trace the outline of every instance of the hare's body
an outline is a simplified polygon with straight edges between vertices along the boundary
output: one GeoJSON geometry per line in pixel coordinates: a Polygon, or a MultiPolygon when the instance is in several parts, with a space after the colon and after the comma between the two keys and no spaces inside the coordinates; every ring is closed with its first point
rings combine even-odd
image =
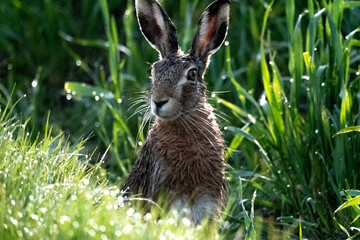
{"type": "Polygon", "coordinates": [[[224,151],[224,143],[214,115],[211,106],[206,104],[200,112],[194,112],[181,119],[170,121],[156,119],[150,131],[141,151],[137,162],[133,169],[133,173],[129,178],[126,185],[131,192],[137,192],[140,188],[144,197],[156,200],[159,195],[165,191],[170,195],[170,205],[174,205],[175,209],[180,210],[184,207],[188,206],[192,213],[192,217],[195,222],[199,222],[203,219],[205,214],[216,216],[218,215],[224,200],[225,194],[225,174],[223,157],[224,151]]]}
{"type": "Polygon", "coordinates": [[[221,45],[226,35],[228,26],[230,5],[228,0],[218,0],[211,4],[204,12],[198,24],[198,30],[195,36],[190,53],[182,54],[178,46],[175,26],[156,0],[136,0],[135,3],[139,25],[143,34],[153,47],[160,52],[160,60],[152,65],[152,85],[150,95],[151,109],[156,118],[135,164],[124,186],[125,192],[135,194],[142,192],[142,196],[156,201],[161,194],[169,195],[169,205],[180,211],[184,206],[190,209],[191,217],[194,222],[198,223],[206,216],[213,218],[219,215],[225,198],[225,182],[224,141],[211,106],[207,103],[206,92],[206,86],[203,78],[211,56],[221,45]]]}

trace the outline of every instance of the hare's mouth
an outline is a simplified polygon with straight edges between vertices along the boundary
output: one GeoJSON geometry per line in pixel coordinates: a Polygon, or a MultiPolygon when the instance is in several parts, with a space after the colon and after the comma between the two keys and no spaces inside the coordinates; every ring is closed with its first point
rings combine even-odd
{"type": "Polygon", "coordinates": [[[176,119],[181,115],[181,111],[178,109],[176,102],[173,98],[169,98],[167,99],[163,99],[160,101],[155,101],[153,98],[151,101],[151,110],[153,114],[160,118],[164,120],[171,121],[176,119]]]}

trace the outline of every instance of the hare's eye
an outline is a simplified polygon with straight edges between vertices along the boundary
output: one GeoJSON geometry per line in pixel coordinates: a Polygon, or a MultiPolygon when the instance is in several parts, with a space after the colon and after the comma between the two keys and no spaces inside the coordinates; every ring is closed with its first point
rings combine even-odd
{"type": "Polygon", "coordinates": [[[197,70],[194,68],[193,68],[189,70],[187,74],[187,79],[191,81],[195,81],[197,74],[197,70]]]}

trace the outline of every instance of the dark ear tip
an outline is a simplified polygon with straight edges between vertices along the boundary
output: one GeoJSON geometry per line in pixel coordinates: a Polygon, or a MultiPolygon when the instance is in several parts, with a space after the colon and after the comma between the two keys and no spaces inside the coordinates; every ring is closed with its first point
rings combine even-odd
{"type": "Polygon", "coordinates": [[[229,0],[218,0],[213,3],[216,4],[214,3],[222,4],[226,4],[226,3],[230,4],[232,2],[229,0]]]}
{"type": "Polygon", "coordinates": [[[220,8],[222,6],[226,5],[230,5],[230,0],[218,0],[213,2],[209,5],[208,6],[205,11],[214,12],[212,11],[216,12],[218,8],[220,8]]]}

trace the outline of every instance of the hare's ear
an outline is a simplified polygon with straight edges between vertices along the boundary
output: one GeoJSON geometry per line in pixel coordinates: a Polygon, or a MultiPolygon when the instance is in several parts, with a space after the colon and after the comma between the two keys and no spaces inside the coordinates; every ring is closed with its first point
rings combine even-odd
{"type": "Polygon", "coordinates": [[[204,11],[198,23],[198,28],[192,44],[192,48],[190,51],[191,54],[200,59],[204,60],[212,54],[216,52],[223,42],[227,34],[228,27],[229,23],[230,5],[230,0],[217,0],[209,5],[204,11]]]}
{"type": "Polygon", "coordinates": [[[135,0],[135,6],[137,15],[137,19],[142,33],[152,47],[156,49],[160,54],[162,58],[164,58],[173,53],[177,52],[179,48],[177,38],[176,29],[173,23],[169,17],[160,5],[156,0],[135,0]]]}

